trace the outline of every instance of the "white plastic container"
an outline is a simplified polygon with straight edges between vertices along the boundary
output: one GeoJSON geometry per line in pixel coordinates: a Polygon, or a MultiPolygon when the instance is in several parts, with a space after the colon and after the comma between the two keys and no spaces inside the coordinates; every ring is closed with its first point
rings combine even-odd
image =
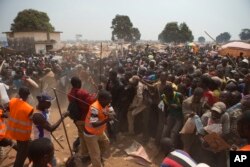
{"type": "Polygon", "coordinates": [[[6,90],[10,89],[9,88],[9,86],[3,83],[0,83],[0,102],[1,104],[5,104],[9,102],[9,97],[6,90]]]}

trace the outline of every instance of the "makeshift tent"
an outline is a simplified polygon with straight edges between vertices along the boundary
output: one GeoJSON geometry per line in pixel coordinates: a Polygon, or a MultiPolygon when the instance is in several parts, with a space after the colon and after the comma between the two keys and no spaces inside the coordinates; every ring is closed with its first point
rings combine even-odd
{"type": "Polygon", "coordinates": [[[242,42],[231,42],[221,46],[218,51],[220,55],[224,56],[228,55],[229,56],[240,56],[241,52],[243,55],[243,56],[247,56],[250,57],[250,44],[242,42]]]}

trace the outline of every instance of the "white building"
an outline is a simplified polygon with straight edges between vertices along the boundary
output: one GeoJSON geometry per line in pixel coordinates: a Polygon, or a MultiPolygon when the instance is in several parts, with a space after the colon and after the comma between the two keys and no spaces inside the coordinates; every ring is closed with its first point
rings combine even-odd
{"type": "Polygon", "coordinates": [[[2,33],[6,34],[9,47],[19,51],[30,51],[30,52],[34,51],[37,53],[45,53],[50,50],[55,51],[60,49],[64,46],[63,45],[60,40],[60,34],[63,32],[54,31],[56,32],[4,32],[2,33]]]}

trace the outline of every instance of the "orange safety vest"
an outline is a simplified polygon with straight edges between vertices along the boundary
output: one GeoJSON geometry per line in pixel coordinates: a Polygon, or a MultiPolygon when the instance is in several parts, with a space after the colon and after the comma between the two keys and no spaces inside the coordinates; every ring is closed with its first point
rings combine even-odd
{"type": "Polygon", "coordinates": [[[4,111],[0,109],[0,139],[1,141],[4,137],[5,139],[5,135],[6,127],[3,117],[2,119],[3,112],[4,111]]]}
{"type": "Polygon", "coordinates": [[[25,141],[29,140],[31,135],[32,127],[32,122],[30,118],[30,114],[31,115],[33,111],[33,107],[26,102],[18,98],[12,98],[9,103],[10,112],[8,120],[6,124],[7,125],[6,138],[9,138],[14,140],[25,141]]]}
{"type": "Polygon", "coordinates": [[[240,149],[239,151],[250,151],[250,145],[246,145],[241,148],[240,149]]]}
{"type": "Polygon", "coordinates": [[[104,109],[101,105],[97,99],[90,107],[85,120],[85,130],[89,133],[95,135],[101,135],[106,129],[106,124],[104,124],[98,127],[93,127],[91,121],[90,123],[91,115],[91,110],[96,110],[96,111],[98,114],[98,119],[99,121],[103,121],[103,120],[107,119],[107,117],[104,113],[104,111],[106,108],[104,109]]]}

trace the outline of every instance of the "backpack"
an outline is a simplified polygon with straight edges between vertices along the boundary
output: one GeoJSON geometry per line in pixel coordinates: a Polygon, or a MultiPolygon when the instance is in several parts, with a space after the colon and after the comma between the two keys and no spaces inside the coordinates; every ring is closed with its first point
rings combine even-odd
{"type": "Polygon", "coordinates": [[[81,110],[78,103],[76,99],[73,99],[69,104],[67,109],[69,112],[69,117],[74,121],[81,120],[83,115],[82,114],[81,110]]]}

